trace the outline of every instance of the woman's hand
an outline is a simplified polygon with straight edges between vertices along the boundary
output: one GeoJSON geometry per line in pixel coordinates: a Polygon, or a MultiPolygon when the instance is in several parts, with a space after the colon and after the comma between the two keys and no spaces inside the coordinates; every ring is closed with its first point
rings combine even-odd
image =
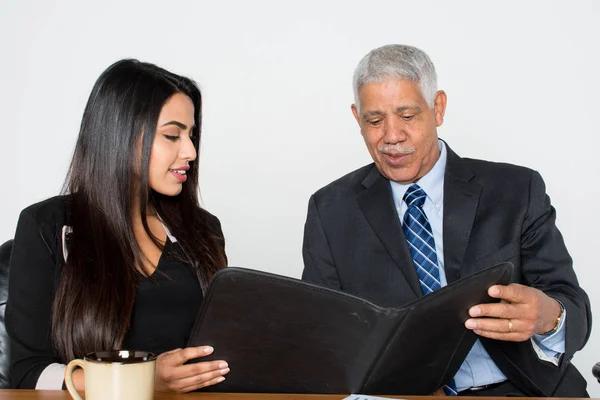
{"type": "Polygon", "coordinates": [[[213,385],[221,382],[225,379],[224,375],[229,372],[228,364],[223,360],[200,362],[183,365],[190,360],[208,355],[212,353],[214,349],[209,346],[199,346],[173,350],[162,354],[158,356],[156,364],[155,387],[155,391],[162,391],[182,393],[192,391],[204,387],[213,385]]]}

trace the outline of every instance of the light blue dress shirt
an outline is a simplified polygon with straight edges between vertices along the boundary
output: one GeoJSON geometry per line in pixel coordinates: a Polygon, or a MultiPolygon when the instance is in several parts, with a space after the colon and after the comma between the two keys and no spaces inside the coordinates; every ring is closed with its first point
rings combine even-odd
{"type": "MultiPolygon", "coordinates": [[[[433,168],[417,182],[427,195],[423,208],[428,218],[433,232],[440,270],[441,286],[447,285],[444,266],[443,229],[443,189],[447,155],[445,143],[439,139],[440,156],[433,168]]],[[[507,379],[493,361],[479,340],[477,340],[455,376],[455,382],[458,392],[473,387],[486,385],[503,381],[507,379]]],[[[566,312],[564,312],[557,331],[549,335],[536,335],[531,339],[535,348],[536,344],[543,353],[537,355],[541,358],[545,357],[556,362],[564,351],[565,341],[565,326],[566,312]]],[[[410,184],[405,185],[390,181],[397,213],[402,223],[407,207],[403,197],[410,184]]]]}

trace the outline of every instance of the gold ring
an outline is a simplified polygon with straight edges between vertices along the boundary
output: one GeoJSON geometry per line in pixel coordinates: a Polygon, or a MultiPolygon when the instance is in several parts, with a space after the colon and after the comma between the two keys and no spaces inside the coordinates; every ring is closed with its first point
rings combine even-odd
{"type": "Polygon", "coordinates": [[[509,333],[512,332],[512,322],[509,318],[508,320],[508,331],[509,333]]]}

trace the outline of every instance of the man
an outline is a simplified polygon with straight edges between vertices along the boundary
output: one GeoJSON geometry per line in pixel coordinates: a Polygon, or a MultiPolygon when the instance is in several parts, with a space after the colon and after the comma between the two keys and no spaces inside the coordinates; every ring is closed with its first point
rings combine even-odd
{"type": "Polygon", "coordinates": [[[460,278],[501,262],[511,261],[515,268],[509,286],[495,285],[487,292],[500,303],[475,305],[465,325],[479,336],[450,385],[462,395],[501,396],[509,395],[587,397],[586,382],[570,362],[574,352],[582,348],[590,335],[591,319],[589,299],[578,283],[570,257],[555,223],[555,212],[545,191],[544,181],[537,172],[523,167],[462,158],[455,154],[445,142],[438,139],[436,128],[443,123],[447,94],[437,88],[435,68],[427,55],[412,46],[390,45],[373,50],[361,60],[354,74],[355,103],[351,107],[374,163],[358,169],[317,191],[310,199],[303,246],[304,280],[357,295],[384,306],[399,306],[460,278]]]}

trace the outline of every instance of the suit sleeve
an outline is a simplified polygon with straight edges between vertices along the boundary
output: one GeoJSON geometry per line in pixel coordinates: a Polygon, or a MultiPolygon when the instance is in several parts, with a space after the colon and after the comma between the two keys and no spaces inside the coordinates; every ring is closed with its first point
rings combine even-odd
{"type": "Polygon", "coordinates": [[[11,364],[10,368],[11,382],[14,388],[34,389],[42,371],[51,364],[58,362],[50,337],[51,311],[53,299],[55,262],[54,254],[56,245],[55,236],[51,229],[47,229],[41,224],[25,209],[21,214],[18,223],[10,263],[9,292],[6,311],[6,326],[10,339],[11,364]]]}
{"type": "Polygon", "coordinates": [[[335,263],[330,249],[328,240],[324,231],[316,203],[314,194],[309,201],[308,212],[304,232],[303,251],[304,269],[302,275],[302,280],[337,290],[342,290],[335,263]]]}
{"type": "Polygon", "coordinates": [[[533,172],[530,182],[529,195],[529,206],[524,220],[521,241],[522,272],[525,279],[525,283],[542,291],[549,296],[559,300],[566,308],[565,349],[563,360],[569,361],[573,357],[574,353],[582,348],[588,340],[591,330],[591,312],[589,299],[587,295],[579,285],[570,257],[561,234],[555,224],[556,213],[545,190],[545,185],[539,173],[533,172]]]}

